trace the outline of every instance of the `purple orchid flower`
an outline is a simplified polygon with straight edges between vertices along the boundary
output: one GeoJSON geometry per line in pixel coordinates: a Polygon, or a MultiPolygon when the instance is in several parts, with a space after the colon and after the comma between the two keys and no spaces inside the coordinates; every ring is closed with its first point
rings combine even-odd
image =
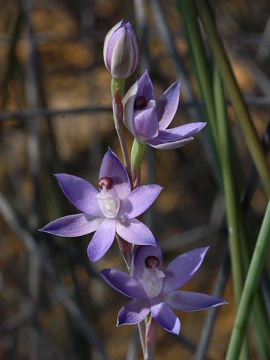
{"type": "Polygon", "coordinates": [[[168,88],[162,95],[157,102],[155,101],[152,82],[147,71],[141,77],[129,90],[123,99],[124,111],[124,123],[139,143],[145,143],[155,148],[162,150],[173,149],[181,147],[193,139],[192,135],[200,131],[206,124],[205,122],[190,123],[170,129],[167,129],[176,113],[179,101],[180,85],[180,81],[177,81],[168,88]]]}
{"type": "Polygon", "coordinates": [[[167,331],[178,335],[180,331],[180,321],[171,308],[183,311],[197,311],[221,305],[226,303],[225,301],[205,294],[179,290],[177,290],[188,282],[199,268],[203,260],[208,248],[199,248],[180,255],[170,262],[165,271],[162,270],[162,255],[159,246],[154,247],[150,246],[137,247],[132,260],[131,269],[131,276],[124,272],[112,269],[104,269],[100,273],[104,280],[115,289],[121,293],[133,299],[133,300],[121,308],[118,314],[117,326],[128,324],[136,324],[142,321],[151,312],[152,318],[162,327],[167,331]]]}
{"type": "Polygon", "coordinates": [[[155,239],[151,231],[142,223],[135,218],[141,214],[152,204],[162,189],[159,185],[146,185],[140,186],[131,191],[130,182],[126,171],[117,156],[109,149],[105,155],[102,162],[99,175],[99,191],[95,189],[92,185],[85,180],[75,176],[66,174],[57,174],[56,177],[63,192],[70,202],[83,213],[63,217],[55,220],[46,225],[41,231],[56,235],[68,237],[74,237],[81,236],[96,231],[88,247],[87,251],[89,259],[94,262],[100,259],[108,250],[111,246],[115,237],[115,233],[128,242],[133,244],[142,245],[156,245],[155,239]]]}

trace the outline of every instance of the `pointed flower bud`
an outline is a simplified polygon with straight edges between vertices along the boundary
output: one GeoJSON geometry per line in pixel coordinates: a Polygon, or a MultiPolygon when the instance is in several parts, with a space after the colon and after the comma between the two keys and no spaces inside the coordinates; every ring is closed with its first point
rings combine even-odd
{"type": "Polygon", "coordinates": [[[127,78],[132,75],[135,70],[138,63],[139,54],[139,50],[137,37],[135,32],[130,23],[125,23],[124,21],[120,21],[108,32],[105,38],[103,52],[104,59],[105,65],[108,70],[111,74],[113,78],[118,79],[123,79],[127,78]]]}

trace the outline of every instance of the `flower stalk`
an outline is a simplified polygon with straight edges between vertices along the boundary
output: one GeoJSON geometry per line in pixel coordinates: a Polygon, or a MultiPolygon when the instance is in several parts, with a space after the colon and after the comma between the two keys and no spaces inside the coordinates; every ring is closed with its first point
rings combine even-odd
{"type": "Polygon", "coordinates": [[[146,145],[147,144],[142,144],[138,143],[136,139],[134,139],[131,152],[131,169],[132,177],[134,184],[138,186],[139,184],[138,179],[140,171],[141,164],[145,153],[146,145]]]}
{"type": "Polygon", "coordinates": [[[116,79],[112,78],[111,83],[111,90],[112,98],[114,98],[116,92],[118,92],[119,97],[122,99],[124,95],[125,83],[125,79],[116,79]]]}
{"type": "Polygon", "coordinates": [[[131,178],[131,175],[130,162],[127,149],[124,132],[123,115],[123,108],[122,101],[120,95],[120,94],[124,92],[122,88],[116,88],[114,94],[112,103],[113,115],[115,127],[119,141],[124,162],[124,164],[130,178],[131,178]]]}
{"type": "Polygon", "coordinates": [[[157,325],[155,321],[152,316],[151,316],[148,322],[147,322],[145,334],[145,343],[146,347],[145,356],[145,360],[153,360],[154,358],[156,345],[157,339],[157,325]]]}

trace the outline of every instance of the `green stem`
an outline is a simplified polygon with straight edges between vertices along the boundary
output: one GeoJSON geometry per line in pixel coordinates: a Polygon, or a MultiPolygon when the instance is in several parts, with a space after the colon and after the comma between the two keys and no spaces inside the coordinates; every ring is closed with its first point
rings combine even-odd
{"type": "Polygon", "coordinates": [[[208,42],[211,49],[225,85],[231,98],[232,104],[241,126],[246,140],[246,142],[264,187],[266,193],[270,197],[270,171],[257,133],[249,112],[243,98],[239,87],[236,80],[222,42],[217,31],[212,15],[205,1],[203,0],[196,0],[199,15],[208,38],[208,42]]]}
{"type": "Polygon", "coordinates": [[[206,102],[206,107],[201,110],[203,110],[203,114],[210,126],[207,129],[209,136],[211,148],[213,156],[214,171],[214,175],[221,190],[223,186],[222,182],[218,151],[218,139],[215,107],[212,82],[212,71],[207,56],[197,19],[196,10],[194,4],[194,0],[178,0],[177,3],[183,19],[184,27],[189,48],[194,72],[198,82],[201,98],[206,102]]]}
{"type": "Polygon", "coordinates": [[[227,117],[222,84],[218,71],[215,67],[214,80],[214,90],[216,105],[218,130],[219,136],[220,157],[223,177],[227,219],[231,255],[232,271],[233,283],[235,299],[236,304],[238,305],[241,296],[243,276],[241,263],[240,240],[238,228],[238,214],[236,202],[236,194],[230,158],[230,147],[228,126],[227,121],[227,117]]]}
{"type": "MultiPolygon", "coordinates": [[[[260,293],[256,293],[255,300],[252,309],[252,316],[253,332],[255,339],[257,352],[260,360],[269,360],[270,348],[269,340],[270,336],[270,330],[264,303],[263,299],[260,293]]],[[[248,246],[247,226],[246,225],[243,218],[242,209],[238,208],[238,214],[241,244],[241,252],[243,263],[244,273],[246,276],[250,263],[250,256],[248,246]]]]}
{"type": "Polygon", "coordinates": [[[269,201],[267,208],[259,234],[250,265],[248,273],[246,279],[241,299],[237,313],[236,318],[231,337],[226,358],[228,360],[233,360],[238,358],[238,356],[246,330],[247,326],[253,299],[256,293],[256,291],[264,265],[265,256],[266,256],[268,248],[270,244],[270,203],[269,201]]]}
{"type": "Polygon", "coordinates": [[[112,97],[113,99],[116,91],[117,89],[119,94],[120,98],[123,98],[124,94],[125,83],[125,79],[116,79],[112,78],[111,83],[111,91],[112,97]]]}
{"type": "MultiPolygon", "coordinates": [[[[224,91],[221,78],[216,66],[214,72],[214,92],[217,120],[217,127],[219,138],[219,150],[222,173],[223,176],[224,192],[226,207],[227,222],[230,246],[231,259],[234,294],[236,306],[238,307],[240,300],[242,291],[243,275],[240,244],[240,234],[238,218],[238,204],[230,154],[230,139],[224,95],[224,91]]],[[[241,351],[241,359],[248,358],[248,347],[246,342],[241,351]]]]}
{"type": "Polygon", "coordinates": [[[178,4],[181,10],[185,25],[186,30],[192,50],[193,54],[193,58],[196,68],[196,73],[198,77],[201,90],[204,99],[206,104],[206,108],[211,126],[212,131],[216,148],[218,148],[217,143],[216,144],[218,138],[217,131],[215,108],[214,101],[212,83],[211,79],[212,77],[208,61],[206,57],[204,46],[196,16],[196,10],[193,1],[189,0],[179,0],[178,4]]]}
{"type": "MultiPolygon", "coordinates": [[[[243,274],[247,273],[249,265],[249,256],[247,246],[247,238],[239,201],[235,184],[235,174],[233,170],[230,136],[226,113],[223,88],[222,89],[221,79],[216,67],[214,75],[214,90],[216,101],[217,117],[217,121],[219,133],[219,138],[221,161],[224,185],[224,192],[226,204],[228,228],[233,230],[231,234],[229,230],[232,265],[232,270],[235,298],[236,296],[236,304],[239,305],[241,295],[243,274]],[[235,271],[240,273],[234,275],[235,271]],[[241,266],[243,264],[243,270],[241,266]]],[[[253,322],[255,334],[263,330],[263,335],[269,336],[269,330],[265,316],[262,302],[258,295],[253,308],[253,322]]],[[[256,339],[257,348],[260,355],[260,359],[267,359],[267,343],[261,334],[260,339],[256,339]]],[[[244,357],[244,351],[240,355],[244,357]]]]}
{"type": "Polygon", "coordinates": [[[131,170],[133,179],[134,179],[135,181],[138,176],[140,168],[144,155],[146,147],[146,145],[144,144],[138,143],[136,139],[134,139],[131,152],[131,170]]]}
{"type": "MultiPolygon", "coordinates": [[[[194,7],[194,1],[179,0],[178,4],[180,8],[183,19],[186,34],[193,64],[200,88],[202,96],[205,100],[206,106],[206,114],[209,121],[213,143],[213,147],[216,155],[222,152],[219,146],[218,135],[216,138],[213,136],[215,132],[214,128],[219,126],[216,122],[215,114],[219,115],[220,108],[217,104],[217,110],[215,105],[212,82],[212,73],[207,56],[205,52],[200,30],[197,21],[197,14],[194,7]],[[214,105],[214,109],[209,110],[209,106],[211,109],[214,105]]],[[[235,166],[237,162],[236,155],[230,134],[227,134],[228,145],[230,152],[230,156],[228,157],[231,175],[232,185],[234,188],[234,194],[227,193],[228,196],[234,195],[235,204],[234,221],[237,217],[240,223],[234,224],[238,231],[238,252],[241,256],[241,262],[236,263],[236,268],[239,266],[241,272],[246,274],[249,264],[249,256],[247,246],[247,240],[245,224],[241,215],[241,209],[237,184],[237,175],[239,178],[239,166],[235,166]],[[241,241],[241,248],[239,249],[241,241]],[[243,270],[241,267],[243,264],[243,270]]],[[[254,305],[253,320],[255,333],[261,331],[262,324],[267,337],[269,333],[268,324],[265,315],[265,310],[262,302],[258,295],[254,305]]],[[[264,340],[256,343],[260,357],[264,360],[268,350],[267,342],[264,340]]],[[[243,279],[242,277],[238,292],[238,303],[241,292],[243,279]]],[[[247,351],[241,353],[241,359],[248,356],[247,351]]],[[[223,184],[221,180],[218,185],[223,193],[223,184]]],[[[222,169],[218,166],[219,175],[222,169]]],[[[228,126],[226,131],[230,132],[228,126]]],[[[215,163],[219,165],[219,160],[215,163]]],[[[247,345],[243,348],[247,350],[247,345]]],[[[225,136],[221,133],[221,137],[225,136]]],[[[221,95],[224,99],[224,94],[221,95]]]]}
{"type": "MultiPolygon", "coordinates": [[[[114,116],[114,122],[120,145],[122,154],[123,156],[124,164],[128,173],[129,177],[131,177],[130,163],[126,144],[125,137],[123,119],[123,109],[121,101],[122,98],[124,93],[125,81],[124,79],[122,80],[112,78],[111,85],[111,89],[113,101],[113,105],[116,95],[120,96],[119,97],[119,101],[122,109],[121,110],[121,114],[113,114],[114,116]]],[[[119,109],[114,109],[114,104],[113,106],[113,111],[119,112],[119,109]]]]}
{"type": "Polygon", "coordinates": [[[259,297],[259,293],[257,293],[255,297],[254,302],[252,309],[252,321],[254,325],[254,331],[253,331],[258,357],[261,360],[268,360],[269,358],[269,326],[264,312],[263,314],[262,307],[263,303],[261,298],[259,297]]]}

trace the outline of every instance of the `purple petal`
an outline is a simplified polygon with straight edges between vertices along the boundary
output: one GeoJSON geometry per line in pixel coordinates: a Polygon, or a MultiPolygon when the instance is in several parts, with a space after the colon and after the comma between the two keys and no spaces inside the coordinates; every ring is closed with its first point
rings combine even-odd
{"type": "Polygon", "coordinates": [[[155,138],[158,134],[159,130],[158,120],[155,107],[154,107],[150,105],[143,109],[135,111],[135,117],[134,122],[136,137],[141,138],[142,138],[142,140],[155,138]]]}
{"type": "Polygon", "coordinates": [[[123,119],[124,123],[135,138],[136,136],[134,118],[134,104],[137,92],[138,86],[138,82],[137,82],[132,85],[132,86],[128,91],[124,97],[122,103],[123,101],[123,106],[124,110],[123,119]]]}
{"type": "Polygon", "coordinates": [[[151,231],[142,223],[136,219],[132,219],[125,218],[125,219],[120,221],[119,218],[116,224],[116,231],[120,237],[121,237],[128,242],[133,244],[140,245],[151,245],[155,246],[156,242],[154,237],[151,231]]]}
{"type": "Polygon", "coordinates": [[[112,287],[119,292],[124,295],[133,298],[146,298],[146,295],[144,290],[141,284],[139,284],[137,280],[130,276],[126,273],[118,270],[112,269],[105,269],[100,272],[100,274],[105,281],[112,287]]]}
{"type": "Polygon", "coordinates": [[[110,71],[112,54],[117,37],[115,35],[112,40],[112,37],[114,33],[120,28],[123,23],[123,20],[121,20],[114,26],[111,29],[107,34],[104,40],[103,55],[106,68],[110,71]]]}
{"type": "Polygon", "coordinates": [[[163,130],[167,128],[171,122],[177,110],[178,105],[179,101],[180,87],[180,81],[177,81],[169,87],[162,95],[159,99],[156,106],[156,109],[159,121],[159,127],[162,131],[163,130]]]}
{"type": "Polygon", "coordinates": [[[131,267],[131,272],[132,276],[139,280],[142,279],[145,266],[145,259],[150,256],[158,257],[159,261],[159,265],[158,267],[161,271],[163,266],[162,259],[162,253],[159,245],[156,246],[141,246],[137,247],[134,254],[132,258],[131,267]]]}
{"type": "Polygon", "coordinates": [[[98,204],[96,196],[98,192],[89,182],[76,176],[71,175],[61,173],[63,174],[54,174],[64,194],[73,205],[81,211],[85,213],[89,214],[93,216],[102,216],[98,204]]]}
{"type": "Polygon", "coordinates": [[[93,262],[94,262],[100,259],[108,250],[111,246],[114,240],[115,234],[115,221],[116,220],[112,219],[105,218],[101,223],[98,228],[88,246],[87,252],[88,254],[89,259],[93,262]]]}
{"type": "Polygon", "coordinates": [[[191,137],[189,138],[173,142],[167,142],[155,144],[157,142],[156,139],[153,141],[147,141],[148,144],[154,148],[155,148],[159,150],[169,150],[178,148],[182,147],[194,139],[195,138],[191,137]]]}
{"type": "Polygon", "coordinates": [[[162,292],[164,294],[168,293],[175,290],[184,285],[192,278],[201,265],[204,258],[209,247],[203,248],[198,248],[183,254],[177,257],[172,261],[169,264],[165,272],[166,275],[162,292]]]}
{"type": "Polygon", "coordinates": [[[140,215],[150,207],[157,197],[161,191],[163,187],[153,184],[148,185],[143,185],[136,188],[130,193],[128,195],[123,201],[122,199],[121,206],[119,212],[119,216],[126,215],[129,219],[134,218],[140,215]]]}
{"type": "Polygon", "coordinates": [[[158,141],[159,143],[163,143],[171,141],[176,141],[184,139],[190,137],[205,127],[206,123],[207,122],[199,122],[195,123],[191,123],[183,125],[173,128],[165,130],[160,130],[157,138],[152,141],[158,141]]]}
{"type": "Polygon", "coordinates": [[[172,307],[178,310],[185,311],[197,311],[207,309],[213,307],[223,305],[228,303],[221,299],[205,294],[193,292],[185,291],[176,291],[165,295],[164,298],[167,303],[172,307]]]}
{"type": "Polygon", "coordinates": [[[38,231],[40,231],[60,236],[67,237],[75,237],[80,236],[91,233],[97,229],[99,225],[102,221],[102,218],[94,218],[89,215],[83,214],[74,214],[76,215],[71,215],[60,218],[55,220],[51,222],[41,229],[38,231]]]}
{"type": "Polygon", "coordinates": [[[148,102],[154,99],[153,85],[148,73],[147,69],[142,76],[140,78],[138,82],[138,88],[137,92],[136,97],[143,96],[146,100],[148,102]]]}
{"type": "Polygon", "coordinates": [[[145,319],[145,317],[149,314],[150,310],[150,305],[148,300],[146,299],[141,299],[139,300],[135,300],[130,302],[121,308],[118,314],[117,325],[118,326],[125,325],[129,325],[136,324],[140,322],[145,319]]]}
{"type": "Polygon", "coordinates": [[[174,334],[178,335],[180,331],[180,321],[173,311],[172,310],[166,303],[162,302],[154,304],[151,307],[151,313],[156,322],[167,331],[174,334]]]}
{"type": "Polygon", "coordinates": [[[130,182],[126,171],[119,159],[113,152],[109,149],[106,153],[103,159],[101,166],[99,175],[99,179],[103,177],[108,177],[112,178],[113,182],[113,184],[117,192],[120,199],[121,199],[125,198],[130,191],[130,182]]]}
{"type": "Polygon", "coordinates": [[[135,32],[132,27],[130,23],[126,23],[126,28],[129,35],[130,40],[132,45],[130,50],[130,55],[133,60],[131,70],[130,68],[129,76],[134,72],[138,64],[139,58],[139,46],[138,39],[135,32]],[[133,51],[131,51],[132,48],[133,51]]]}

